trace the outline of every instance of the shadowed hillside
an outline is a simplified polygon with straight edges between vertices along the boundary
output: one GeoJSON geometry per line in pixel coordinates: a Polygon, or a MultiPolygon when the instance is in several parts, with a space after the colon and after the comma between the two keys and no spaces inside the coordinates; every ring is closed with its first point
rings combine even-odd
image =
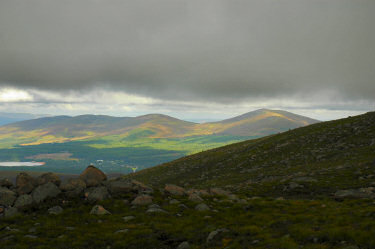
{"type": "Polygon", "coordinates": [[[281,196],[296,195],[311,196],[331,194],[340,189],[351,189],[375,185],[375,111],[362,115],[344,119],[316,124],[275,135],[234,144],[203,152],[135,173],[132,177],[156,186],[168,183],[172,183],[194,187],[220,186],[238,192],[247,193],[251,195],[281,196]]]}

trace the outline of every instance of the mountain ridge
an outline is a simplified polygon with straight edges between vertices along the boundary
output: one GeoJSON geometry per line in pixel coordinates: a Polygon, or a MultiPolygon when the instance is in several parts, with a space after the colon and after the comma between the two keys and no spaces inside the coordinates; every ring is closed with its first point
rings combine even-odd
{"type": "Polygon", "coordinates": [[[130,132],[136,132],[145,131],[144,134],[151,138],[179,138],[203,135],[223,135],[242,136],[246,137],[267,135],[309,124],[319,122],[319,121],[287,112],[282,112],[265,109],[261,109],[226,120],[215,122],[202,123],[202,124],[186,121],[162,114],[150,114],[133,117],[116,117],[104,115],[93,115],[89,114],[76,116],[69,116],[63,115],[22,121],[0,127],[0,140],[5,139],[24,140],[17,143],[23,145],[83,140],[98,137],[118,135],[125,136],[130,132]]]}

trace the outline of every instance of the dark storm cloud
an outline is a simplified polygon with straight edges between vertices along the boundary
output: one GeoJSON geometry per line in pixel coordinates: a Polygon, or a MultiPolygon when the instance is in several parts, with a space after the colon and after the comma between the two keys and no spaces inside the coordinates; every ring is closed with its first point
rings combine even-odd
{"type": "Polygon", "coordinates": [[[373,99],[375,95],[375,0],[228,0],[198,1],[160,0],[156,1],[96,0],[36,0],[32,1],[12,0],[1,0],[0,5],[0,81],[4,85],[51,90],[79,90],[102,86],[158,98],[211,100],[229,102],[255,96],[274,97],[299,94],[308,95],[321,91],[337,92],[340,97],[351,99],[373,99]]]}

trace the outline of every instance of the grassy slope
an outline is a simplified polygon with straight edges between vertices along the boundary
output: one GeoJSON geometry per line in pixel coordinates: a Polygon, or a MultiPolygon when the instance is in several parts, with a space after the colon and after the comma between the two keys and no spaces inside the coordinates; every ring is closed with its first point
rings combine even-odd
{"type": "Polygon", "coordinates": [[[141,171],[131,176],[137,179],[156,186],[171,183],[195,187],[202,187],[217,186],[226,187],[235,191],[247,193],[251,195],[270,195],[275,196],[284,194],[283,189],[296,177],[313,177],[317,182],[308,183],[300,192],[301,195],[324,195],[343,188],[354,188],[368,185],[375,180],[367,175],[375,174],[375,112],[350,118],[311,125],[276,135],[234,144],[189,156],[155,167],[141,171]]]}
{"type": "MultiPolygon", "coordinates": [[[[160,248],[169,249],[176,248],[183,241],[189,241],[192,249],[205,248],[226,248],[231,249],[244,248],[295,249],[303,248],[314,249],[336,248],[340,249],[375,248],[375,208],[373,200],[349,200],[337,201],[329,197],[335,189],[366,187],[373,181],[371,175],[375,175],[375,113],[369,113],[358,117],[317,124],[268,137],[227,146],[183,158],[170,163],[142,171],[131,176],[158,187],[167,182],[187,185],[191,187],[201,187],[222,186],[234,190],[245,202],[235,202],[219,198],[205,197],[205,201],[213,211],[198,212],[194,210],[195,204],[184,197],[177,198],[188,207],[184,209],[177,204],[169,204],[169,199],[156,189],[153,200],[170,214],[150,215],[145,213],[146,207],[133,208],[118,198],[101,202],[113,215],[99,217],[88,214],[93,205],[79,201],[63,202],[58,198],[39,206],[39,211],[30,211],[29,215],[3,221],[0,241],[2,248],[109,248],[113,249],[128,248],[160,248]],[[291,192],[282,190],[290,181],[301,176],[313,177],[318,182],[302,183],[305,187],[291,192]],[[210,232],[223,227],[230,231],[215,239],[215,244],[206,244],[206,238],[210,232]],[[46,209],[56,204],[63,206],[64,212],[59,216],[46,215],[46,209]],[[123,222],[122,217],[130,215],[136,216],[134,220],[123,222]],[[115,233],[121,229],[128,229],[127,233],[115,233]],[[276,196],[284,196],[287,200],[278,200],[276,196]],[[8,231],[6,226],[19,231],[8,231]],[[259,198],[250,198],[255,195],[264,196],[259,198]],[[37,238],[26,238],[31,234],[37,238]]],[[[123,197],[131,200],[134,196],[123,197]]]]}

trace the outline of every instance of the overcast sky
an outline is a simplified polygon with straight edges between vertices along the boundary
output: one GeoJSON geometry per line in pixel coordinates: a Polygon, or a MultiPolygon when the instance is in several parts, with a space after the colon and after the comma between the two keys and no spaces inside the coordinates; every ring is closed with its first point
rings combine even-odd
{"type": "Polygon", "coordinates": [[[186,119],[219,119],[262,108],[283,109],[322,120],[332,119],[361,113],[375,109],[375,0],[216,0],[53,0],[0,0],[0,111],[41,113],[74,115],[87,113],[132,116],[149,113],[163,113],[186,119]]]}

